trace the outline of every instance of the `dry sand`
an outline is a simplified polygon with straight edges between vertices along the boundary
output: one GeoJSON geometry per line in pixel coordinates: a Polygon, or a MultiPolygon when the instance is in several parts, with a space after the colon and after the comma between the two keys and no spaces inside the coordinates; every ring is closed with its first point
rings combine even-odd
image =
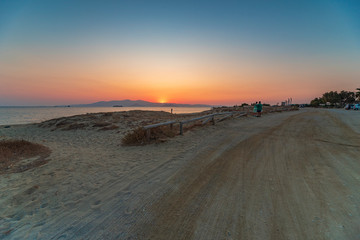
{"type": "Polygon", "coordinates": [[[21,173],[5,174],[0,175],[0,239],[360,239],[360,111],[302,109],[298,111],[268,114],[259,119],[251,117],[228,120],[215,125],[194,129],[160,144],[132,147],[121,147],[121,128],[104,131],[88,128],[65,131],[50,126],[56,126],[48,122],[49,126],[23,125],[0,129],[0,139],[23,139],[45,145],[51,149],[50,161],[44,165],[21,173]]]}

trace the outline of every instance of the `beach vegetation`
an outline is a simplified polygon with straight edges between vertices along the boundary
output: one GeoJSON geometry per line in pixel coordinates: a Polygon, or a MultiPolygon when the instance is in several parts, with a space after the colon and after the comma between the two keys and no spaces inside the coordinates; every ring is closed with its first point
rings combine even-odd
{"type": "Polygon", "coordinates": [[[126,134],[125,135],[122,139],[122,145],[126,146],[130,146],[143,145],[156,142],[161,142],[165,141],[165,139],[173,137],[177,135],[179,133],[174,129],[173,129],[168,126],[160,126],[162,127],[158,127],[150,129],[149,128],[150,133],[148,136],[147,132],[148,131],[141,127],[137,128],[126,134]]]}
{"type": "Polygon", "coordinates": [[[51,151],[50,149],[43,145],[23,140],[4,140],[0,142],[0,174],[7,173],[17,173],[25,171],[35,167],[40,166],[48,162],[47,157],[50,155],[51,151]]]}
{"type": "Polygon", "coordinates": [[[73,123],[64,128],[61,129],[63,130],[73,130],[84,129],[86,126],[86,124],[82,123],[73,123]]]}
{"type": "Polygon", "coordinates": [[[358,91],[355,93],[356,100],[359,101],[360,101],[360,88],[355,89],[358,91]]]}
{"type": "Polygon", "coordinates": [[[326,92],[320,97],[313,99],[310,104],[313,107],[317,107],[321,106],[326,107],[342,107],[346,105],[347,104],[353,103],[359,98],[359,94],[351,91],[347,91],[343,90],[339,92],[335,91],[326,92]]]}
{"type": "Polygon", "coordinates": [[[147,141],[146,136],[146,132],[143,128],[139,127],[126,134],[125,135],[122,139],[122,145],[128,146],[135,145],[144,145],[147,141]]]}
{"type": "Polygon", "coordinates": [[[112,112],[107,112],[102,115],[105,117],[109,117],[113,116],[114,113],[112,112]]]}
{"type": "Polygon", "coordinates": [[[324,101],[322,98],[316,98],[314,99],[310,102],[310,105],[313,107],[318,107],[321,105],[319,104],[324,104],[323,100],[324,101]]]}
{"type": "Polygon", "coordinates": [[[110,124],[112,125],[108,125],[101,128],[98,130],[104,130],[102,131],[109,130],[115,130],[119,128],[120,127],[114,124],[110,124]]]}
{"type": "Polygon", "coordinates": [[[95,127],[105,127],[111,125],[111,123],[109,122],[101,121],[97,121],[99,122],[94,122],[96,123],[92,126],[95,127]]]}

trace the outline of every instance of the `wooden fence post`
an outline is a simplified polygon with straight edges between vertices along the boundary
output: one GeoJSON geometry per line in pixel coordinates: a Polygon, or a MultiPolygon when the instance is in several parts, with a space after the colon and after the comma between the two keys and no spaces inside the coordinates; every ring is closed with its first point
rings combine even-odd
{"type": "Polygon", "coordinates": [[[150,139],[150,128],[146,130],[146,138],[148,142],[150,139]]]}
{"type": "Polygon", "coordinates": [[[179,125],[180,125],[180,135],[183,135],[183,123],[181,121],[179,125]]]}

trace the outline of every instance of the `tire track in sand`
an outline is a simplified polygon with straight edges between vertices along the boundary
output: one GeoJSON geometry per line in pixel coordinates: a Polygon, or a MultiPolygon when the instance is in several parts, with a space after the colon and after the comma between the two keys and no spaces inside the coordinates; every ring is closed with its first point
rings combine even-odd
{"type": "Polygon", "coordinates": [[[359,142],[359,137],[348,131],[348,127],[336,117],[323,112],[310,111],[291,116],[279,125],[245,139],[210,162],[204,160],[202,154],[194,159],[188,169],[180,172],[168,182],[173,185],[172,191],[162,197],[150,207],[154,221],[146,223],[139,228],[138,237],[148,239],[325,239],[332,238],[355,239],[359,233],[356,226],[360,213],[356,205],[360,197],[352,188],[348,188],[346,184],[360,184],[358,179],[354,182],[342,176],[349,174],[349,166],[356,167],[351,174],[359,170],[359,164],[354,164],[353,156],[359,153],[358,149],[344,145],[349,134],[352,142],[359,142]],[[328,143],[317,141],[326,136],[328,141],[336,142],[340,135],[343,144],[333,146],[330,153],[328,143]],[[346,158],[351,164],[340,164],[337,158],[346,158]],[[328,134],[329,128],[337,128],[336,135],[328,134]],[[323,121],[329,123],[324,126],[323,121]]]}

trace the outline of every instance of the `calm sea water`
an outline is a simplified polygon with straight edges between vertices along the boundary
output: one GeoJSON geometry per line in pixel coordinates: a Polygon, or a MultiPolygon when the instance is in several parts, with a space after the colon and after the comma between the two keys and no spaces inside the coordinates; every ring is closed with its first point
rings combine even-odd
{"type": "MultiPolygon", "coordinates": [[[[0,125],[8,125],[19,124],[36,123],[55,118],[71,116],[76,115],[89,113],[108,112],[126,111],[133,110],[142,110],[163,111],[170,112],[172,107],[123,107],[119,108],[113,107],[0,107],[0,125]]],[[[184,107],[173,107],[173,113],[188,113],[201,112],[210,109],[208,108],[196,108],[192,107],[188,108],[184,107]]]]}

